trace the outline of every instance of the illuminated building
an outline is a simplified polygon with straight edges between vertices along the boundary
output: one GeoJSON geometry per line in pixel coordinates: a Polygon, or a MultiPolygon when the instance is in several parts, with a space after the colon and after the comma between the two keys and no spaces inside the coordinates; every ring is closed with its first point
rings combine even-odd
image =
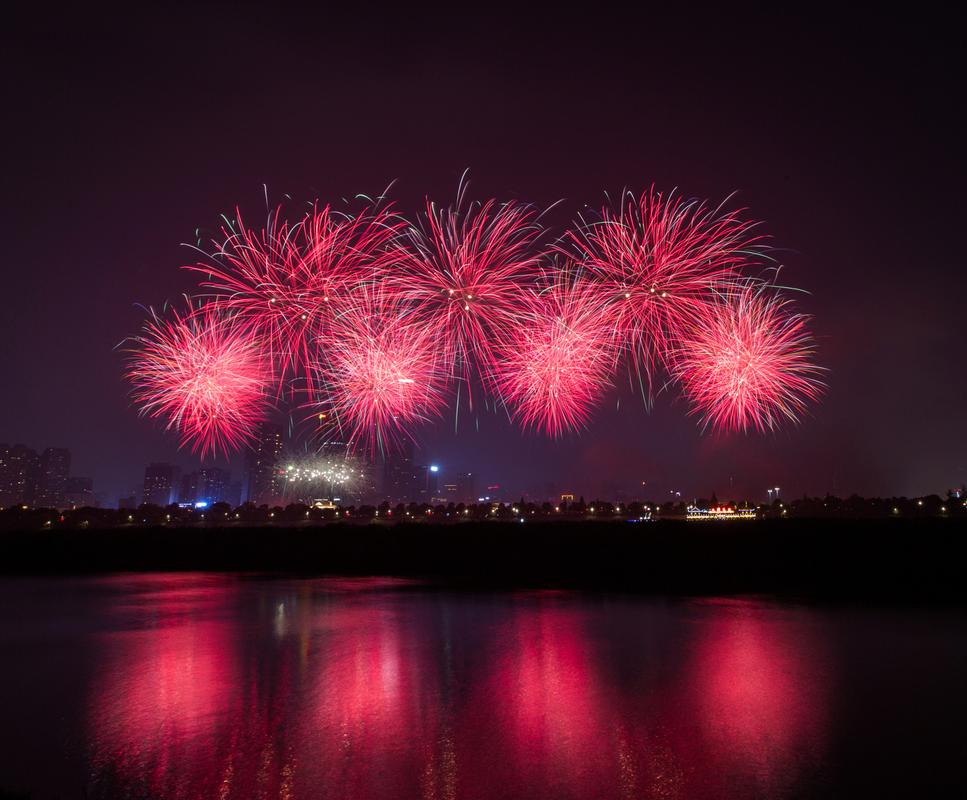
{"type": "Polygon", "coordinates": [[[64,495],[70,470],[71,456],[70,451],[65,448],[46,448],[43,452],[40,459],[40,471],[35,504],[40,507],[61,508],[65,503],[64,495]]]}
{"type": "Polygon", "coordinates": [[[238,502],[233,503],[228,497],[228,487],[231,473],[223,469],[212,467],[207,467],[185,474],[182,479],[179,496],[181,503],[193,504],[199,501],[203,501],[210,505],[217,502],[229,502],[233,507],[238,506],[238,502]]]}
{"type": "Polygon", "coordinates": [[[259,505],[277,502],[282,497],[284,486],[284,472],[281,468],[281,458],[283,447],[283,430],[281,426],[263,422],[258,428],[256,439],[246,457],[248,486],[247,500],[259,505]]]}
{"type": "Polygon", "coordinates": [[[192,471],[184,474],[181,480],[179,496],[179,502],[183,504],[193,504],[198,496],[198,471],[192,471]]]}
{"type": "Polygon", "coordinates": [[[242,485],[241,481],[232,481],[226,485],[222,498],[222,502],[228,503],[232,508],[236,508],[241,505],[242,499],[242,485]]]}
{"type": "Polygon", "coordinates": [[[166,506],[174,501],[174,488],[179,477],[179,469],[173,464],[157,462],[148,465],[145,470],[142,497],[142,503],[162,506],[166,506]]]}
{"type": "Polygon", "coordinates": [[[64,491],[62,497],[62,503],[64,507],[73,508],[94,507],[96,503],[93,491],[93,479],[86,477],[70,477],[66,479],[64,491]]]}
{"type": "Polygon", "coordinates": [[[469,504],[477,501],[475,475],[471,472],[460,472],[457,478],[457,493],[460,501],[469,504]]]}
{"type": "Polygon", "coordinates": [[[33,505],[40,475],[40,460],[36,452],[22,444],[12,445],[0,444],[0,508],[20,504],[33,505]]]}
{"type": "Polygon", "coordinates": [[[228,471],[218,468],[201,468],[199,472],[199,483],[200,497],[195,499],[203,499],[211,503],[224,502],[230,475],[228,471]]]}
{"type": "Polygon", "coordinates": [[[414,499],[418,494],[420,489],[418,472],[413,460],[413,446],[411,442],[407,442],[399,452],[388,455],[384,463],[383,496],[391,502],[408,502],[414,499]]]}

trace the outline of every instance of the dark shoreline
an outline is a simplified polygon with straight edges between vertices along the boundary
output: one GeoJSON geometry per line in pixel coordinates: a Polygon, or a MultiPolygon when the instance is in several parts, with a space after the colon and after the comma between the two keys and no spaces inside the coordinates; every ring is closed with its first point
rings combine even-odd
{"type": "Polygon", "coordinates": [[[403,524],[388,526],[339,524],[305,527],[257,527],[142,528],[71,531],[11,532],[0,534],[0,575],[59,575],[154,571],[218,571],[316,575],[382,575],[428,579],[447,586],[482,588],[581,588],[668,595],[764,594],[805,598],[960,602],[967,598],[966,524],[953,520],[830,520],[826,519],[714,523],[661,522],[633,524],[618,522],[403,524]]]}

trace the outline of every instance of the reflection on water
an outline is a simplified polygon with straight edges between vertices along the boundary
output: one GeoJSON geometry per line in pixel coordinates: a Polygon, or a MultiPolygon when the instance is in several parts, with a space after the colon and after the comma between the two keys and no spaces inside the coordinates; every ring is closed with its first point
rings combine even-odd
{"type": "Polygon", "coordinates": [[[797,776],[799,760],[814,761],[822,755],[826,705],[825,686],[827,678],[818,663],[823,654],[823,643],[808,624],[792,626],[761,613],[754,603],[743,602],[704,627],[696,645],[696,657],[690,667],[689,696],[697,705],[695,712],[711,757],[737,774],[745,774],[757,789],[772,795],[786,788],[797,776]]]}
{"type": "MultiPolygon", "coordinates": [[[[380,584],[344,582],[280,586],[256,597],[240,596],[237,583],[202,587],[152,585],[120,596],[114,614],[139,622],[101,636],[100,673],[91,689],[89,710],[95,796],[137,793],[160,797],[428,797],[685,797],[722,788],[717,775],[772,791],[795,779],[800,754],[820,755],[822,744],[823,675],[813,661],[817,647],[752,602],[690,610],[687,640],[678,644],[674,679],[660,681],[646,668],[621,687],[609,682],[594,624],[610,611],[559,594],[478,600],[380,592],[380,584]]],[[[630,626],[623,635],[636,635],[634,616],[620,606],[630,626]]],[[[657,649],[662,643],[645,635],[637,646],[657,649]]],[[[638,615],[668,614],[645,606],[638,615]]]]}
{"type": "MultiPolygon", "coordinates": [[[[822,785],[832,742],[831,711],[839,682],[828,629],[818,612],[746,600],[668,603],[554,593],[465,595],[428,591],[391,581],[259,581],[227,577],[163,576],[107,578],[81,583],[69,658],[91,665],[78,706],[76,748],[85,773],[38,777],[35,787],[56,787],[67,796],[150,798],[613,798],[776,797],[809,794],[822,785]]],[[[0,788],[31,785],[23,776],[17,784],[0,779],[0,788]]]]}

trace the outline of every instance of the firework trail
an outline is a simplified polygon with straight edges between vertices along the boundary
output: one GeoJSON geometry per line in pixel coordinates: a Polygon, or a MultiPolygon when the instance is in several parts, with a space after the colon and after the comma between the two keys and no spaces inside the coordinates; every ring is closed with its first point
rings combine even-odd
{"type": "Polygon", "coordinates": [[[367,285],[360,288],[348,298],[333,321],[331,337],[323,357],[315,366],[321,385],[325,386],[324,396],[310,405],[323,435],[337,426],[352,450],[361,449],[372,455],[395,451],[408,433],[408,428],[438,415],[444,402],[444,381],[434,343],[435,332],[424,325],[395,297],[380,287],[367,285]]]}
{"type": "Polygon", "coordinates": [[[721,296],[708,312],[693,320],[673,354],[674,371],[703,426],[720,431],[774,430],[783,422],[796,422],[809,403],[818,399],[824,387],[818,376],[824,371],[814,364],[812,340],[806,328],[808,317],[791,311],[788,300],[778,297],[769,286],[744,288],[730,296],[721,296]]]}
{"type": "Polygon", "coordinates": [[[500,203],[492,199],[482,204],[465,202],[466,183],[461,181],[456,204],[443,209],[428,201],[422,227],[411,227],[397,243],[394,271],[388,278],[390,288],[402,301],[414,307],[415,314],[427,325],[435,329],[437,342],[448,377],[469,380],[472,373],[486,375],[492,366],[494,357],[493,345],[499,333],[521,321],[521,300],[539,276],[540,255],[536,243],[543,232],[533,208],[512,202],[500,203]]]}
{"type": "Polygon", "coordinates": [[[626,191],[617,210],[605,205],[598,222],[579,224],[565,240],[608,300],[607,311],[622,339],[627,343],[640,379],[650,387],[654,370],[665,363],[668,346],[691,321],[705,313],[705,305],[740,280],[744,269],[762,256],[762,237],[755,233],[756,223],[742,220],[738,211],[730,212],[672,194],[666,196],[652,189],[638,197],[626,191]]]}
{"type": "Polygon", "coordinates": [[[554,437],[585,427],[590,418],[594,407],[608,389],[618,353],[612,327],[601,306],[601,293],[596,286],[585,280],[573,279],[570,270],[564,269],[545,290],[531,294],[525,303],[526,323],[505,333],[493,379],[497,394],[511,410],[513,418],[526,428],[533,428],[554,437]]]}
{"type": "Polygon", "coordinates": [[[261,345],[247,329],[234,324],[210,304],[199,310],[188,309],[187,313],[173,312],[169,320],[152,313],[140,335],[132,340],[125,376],[133,387],[131,395],[143,415],[167,420],[167,429],[178,431],[182,446],[188,445],[202,456],[235,450],[252,438],[252,431],[266,412],[266,391],[272,379],[261,345]]]}

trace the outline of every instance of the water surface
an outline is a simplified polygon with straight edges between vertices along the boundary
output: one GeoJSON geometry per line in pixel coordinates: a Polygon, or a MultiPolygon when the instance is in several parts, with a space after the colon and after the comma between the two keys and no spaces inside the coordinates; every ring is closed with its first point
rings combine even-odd
{"type": "Polygon", "coordinates": [[[559,592],[457,594],[388,579],[288,580],[200,574],[157,574],[78,579],[21,579],[0,581],[0,790],[45,798],[522,798],[725,798],[927,794],[967,787],[963,775],[967,648],[961,612],[816,608],[753,599],[672,600],[559,592]]]}

